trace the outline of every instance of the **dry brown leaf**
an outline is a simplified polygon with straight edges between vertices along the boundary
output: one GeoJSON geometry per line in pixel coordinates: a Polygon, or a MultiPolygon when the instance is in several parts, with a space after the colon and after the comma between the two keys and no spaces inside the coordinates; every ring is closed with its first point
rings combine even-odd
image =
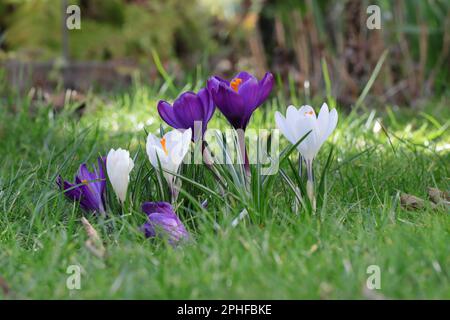
{"type": "Polygon", "coordinates": [[[5,297],[10,295],[11,291],[9,286],[5,279],[4,278],[0,276],[0,288],[2,292],[5,297]]]}
{"type": "Polygon", "coordinates": [[[310,255],[317,251],[319,247],[318,246],[317,244],[313,244],[309,250],[308,253],[310,255]]]}
{"type": "Polygon", "coordinates": [[[443,203],[448,205],[449,200],[450,202],[450,197],[448,193],[449,192],[438,190],[440,189],[429,187],[428,190],[428,195],[431,201],[436,204],[441,204],[443,203]]]}
{"type": "Polygon", "coordinates": [[[82,216],[81,221],[86,231],[88,238],[85,243],[85,245],[90,252],[96,256],[100,258],[104,258],[106,253],[106,250],[96,230],[95,229],[84,216],[83,218],[82,216]]]}
{"type": "Polygon", "coordinates": [[[409,194],[403,193],[402,193],[400,197],[400,201],[403,208],[410,210],[414,210],[421,209],[425,207],[425,200],[424,200],[420,198],[409,194]]]}

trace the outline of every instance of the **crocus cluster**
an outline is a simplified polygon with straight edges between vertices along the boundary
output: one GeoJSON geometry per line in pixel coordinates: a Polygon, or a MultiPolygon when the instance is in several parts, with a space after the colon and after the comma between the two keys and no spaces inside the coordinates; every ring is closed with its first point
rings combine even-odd
{"type": "MultiPolygon", "coordinates": [[[[207,82],[207,86],[196,93],[190,91],[182,93],[172,104],[163,100],[159,101],[157,108],[160,117],[170,126],[175,129],[159,137],[153,134],[148,135],[146,149],[150,162],[157,172],[161,172],[166,180],[172,196],[172,201],[176,200],[179,187],[175,181],[181,164],[189,149],[191,141],[203,136],[217,106],[235,129],[245,130],[254,110],[268,98],[273,86],[273,74],[267,73],[261,81],[246,72],[240,72],[229,81],[213,76],[207,82]]],[[[130,174],[134,167],[134,162],[131,158],[129,151],[120,148],[110,150],[107,157],[99,157],[97,166],[90,172],[85,162],[81,165],[73,183],[63,180],[60,175],[56,182],[70,200],[78,202],[85,211],[106,215],[106,190],[107,184],[105,170],[119,202],[124,205],[130,180],[130,174]]],[[[169,240],[172,244],[183,238],[188,238],[188,233],[168,202],[147,202],[143,204],[142,209],[148,216],[148,222],[141,228],[147,237],[154,237],[164,233],[169,235],[169,240]]]]}
{"type": "MultiPolygon", "coordinates": [[[[171,197],[171,203],[162,201],[144,202],[141,209],[147,215],[147,222],[140,228],[146,237],[164,237],[173,245],[191,237],[171,205],[176,203],[181,182],[178,178],[182,162],[190,150],[191,143],[203,137],[216,108],[224,115],[234,129],[244,131],[247,127],[254,111],[268,99],[274,84],[273,74],[267,72],[261,80],[246,72],[239,72],[229,81],[216,76],[210,77],[207,81],[207,85],[196,93],[189,91],[183,93],[171,103],[164,100],[158,102],[157,109],[161,119],[174,129],[160,136],[150,133],[146,142],[146,152],[150,163],[158,174],[166,181],[171,197]]],[[[135,165],[129,151],[120,148],[110,150],[106,157],[99,157],[96,165],[91,172],[85,163],[81,164],[73,183],[64,180],[59,176],[56,182],[69,199],[78,202],[85,211],[103,215],[111,210],[111,204],[106,203],[106,192],[110,185],[115,193],[119,204],[124,207],[133,203],[126,198],[133,199],[133,195],[128,195],[128,189],[131,173],[135,165]]],[[[285,117],[278,112],[275,116],[276,125],[281,132],[291,143],[295,144],[307,135],[297,148],[306,163],[308,175],[308,195],[313,200],[313,168],[312,163],[323,143],[333,131],[337,123],[337,113],[335,109],[330,112],[324,103],[317,118],[312,107],[304,106],[298,109],[293,106],[289,106],[285,117]]]]}

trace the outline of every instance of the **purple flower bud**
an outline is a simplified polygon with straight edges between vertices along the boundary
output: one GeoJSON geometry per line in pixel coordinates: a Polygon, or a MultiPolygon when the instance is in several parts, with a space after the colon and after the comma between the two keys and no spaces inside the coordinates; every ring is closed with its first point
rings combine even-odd
{"type": "Polygon", "coordinates": [[[180,241],[189,239],[189,235],[186,229],[178,217],[173,210],[172,206],[166,202],[145,202],[142,206],[142,211],[148,215],[148,221],[140,228],[145,234],[145,236],[149,238],[154,237],[168,237],[169,243],[174,245],[180,241]]]}

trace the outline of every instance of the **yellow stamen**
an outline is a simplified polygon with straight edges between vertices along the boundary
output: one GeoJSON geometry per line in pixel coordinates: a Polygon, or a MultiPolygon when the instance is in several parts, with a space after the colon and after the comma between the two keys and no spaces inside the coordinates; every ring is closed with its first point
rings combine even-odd
{"type": "Polygon", "coordinates": [[[314,112],[312,111],[308,111],[310,112],[305,112],[305,115],[314,115],[314,112]]]}
{"type": "Polygon", "coordinates": [[[168,151],[166,147],[166,139],[164,138],[163,137],[160,141],[162,148],[166,155],[168,155],[168,151]]]}
{"type": "Polygon", "coordinates": [[[237,92],[242,82],[242,79],[240,78],[236,78],[234,79],[230,82],[230,84],[231,88],[235,91],[237,92]]]}
{"type": "Polygon", "coordinates": [[[80,181],[83,183],[81,184],[87,185],[88,184],[88,180],[84,179],[80,181]]]}

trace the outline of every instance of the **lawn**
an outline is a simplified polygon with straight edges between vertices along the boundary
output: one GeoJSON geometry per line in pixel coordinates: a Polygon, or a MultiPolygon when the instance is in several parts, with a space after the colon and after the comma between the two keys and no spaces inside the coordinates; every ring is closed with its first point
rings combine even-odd
{"type": "MultiPolygon", "coordinates": [[[[145,152],[146,132],[159,133],[161,121],[156,111],[157,101],[161,98],[174,99],[175,95],[156,86],[135,85],[130,90],[113,94],[90,94],[82,117],[71,103],[55,113],[52,106],[34,103],[12,94],[0,101],[0,255],[0,297],[34,299],[134,298],[143,299],[210,299],[243,298],[253,299],[450,298],[450,216],[445,207],[434,208],[429,204],[419,210],[407,210],[400,205],[400,193],[407,193],[426,199],[428,186],[449,191],[450,143],[448,98],[433,99],[414,108],[380,105],[362,106],[354,112],[338,107],[339,117],[337,128],[322,148],[315,163],[318,177],[326,174],[321,202],[315,215],[297,206],[294,195],[280,171],[274,178],[272,186],[247,198],[236,189],[221,191],[211,172],[202,166],[185,165],[181,174],[186,175],[177,205],[177,212],[193,237],[191,242],[174,247],[162,240],[145,238],[138,228],[147,220],[140,208],[141,202],[162,200],[156,177],[145,152]],[[87,214],[75,203],[69,202],[54,182],[59,174],[71,180],[81,162],[94,163],[98,155],[104,155],[113,147],[129,148],[139,170],[133,171],[130,189],[133,198],[122,210],[118,205],[111,207],[107,219],[87,214]],[[87,235],[79,219],[84,215],[97,230],[106,249],[106,257],[97,257],[85,245],[87,235]],[[367,268],[372,265],[380,266],[382,288],[371,291],[366,288],[367,268]],[[66,285],[69,265],[81,266],[81,290],[69,290],[66,285]],[[237,225],[233,222],[245,208],[248,213],[237,225]],[[208,199],[206,210],[199,204],[208,199]],[[331,162],[325,166],[332,148],[331,162]]],[[[274,90],[269,100],[255,112],[250,123],[251,128],[275,128],[274,114],[277,109],[284,112],[289,102],[302,99],[284,96],[274,90]]],[[[209,128],[224,128],[229,126],[217,110],[209,128]]],[[[295,166],[285,162],[281,167],[283,174],[295,182],[295,166]]],[[[323,101],[319,98],[311,102],[317,111],[323,101]]],[[[294,151],[290,157],[293,164],[297,163],[298,154],[294,151]]],[[[282,149],[290,144],[280,137],[282,149]]]]}

